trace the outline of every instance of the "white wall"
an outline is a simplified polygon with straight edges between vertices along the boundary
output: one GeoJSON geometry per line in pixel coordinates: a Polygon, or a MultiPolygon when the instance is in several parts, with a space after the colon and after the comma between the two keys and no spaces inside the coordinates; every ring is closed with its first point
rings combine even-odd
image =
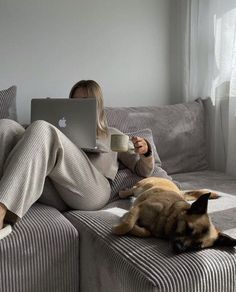
{"type": "Polygon", "coordinates": [[[184,33],[186,29],[186,22],[185,24],[186,18],[185,13],[187,13],[188,5],[184,5],[187,0],[183,1],[184,0],[171,0],[170,11],[170,43],[169,41],[170,49],[170,62],[171,66],[170,75],[170,85],[171,83],[170,91],[171,103],[179,103],[184,102],[185,90],[184,85],[183,87],[184,81],[184,75],[185,73],[183,69],[184,68],[183,64],[185,56],[182,54],[185,48],[185,44],[186,40],[184,38],[184,33]]]}
{"type": "Polygon", "coordinates": [[[156,105],[169,103],[169,72],[169,0],[43,0],[39,1],[25,0],[0,0],[0,57],[0,90],[15,83],[18,87],[18,115],[20,122],[28,122],[30,115],[30,103],[31,97],[46,96],[67,96],[72,85],[80,79],[94,79],[100,83],[103,89],[105,98],[105,105],[110,106],[156,105]]]}

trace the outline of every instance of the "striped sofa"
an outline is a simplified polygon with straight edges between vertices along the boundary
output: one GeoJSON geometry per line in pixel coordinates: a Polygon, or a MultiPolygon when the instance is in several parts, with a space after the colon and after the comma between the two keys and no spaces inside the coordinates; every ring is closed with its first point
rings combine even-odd
{"type": "MultiPolygon", "coordinates": [[[[83,211],[73,210],[61,213],[54,208],[38,203],[34,204],[23,218],[15,225],[13,233],[0,242],[0,292],[72,292],[76,291],[85,292],[152,292],[202,292],[236,292],[236,262],[235,249],[209,249],[177,255],[173,253],[168,242],[157,238],[148,238],[142,239],[131,236],[117,237],[111,233],[111,227],[130,206],[131,200],[122,200],[117,197],[118,190],[131,186],[141,179],[121,165],[115,180],[111,183],[112,191],[109,203],[101,211],[83,211]]],[[[218,191],[221,195],[219,199],[209,202],[209,212],[214,223],[222,230],[232,236],[236,237],[236,219],[235,215],[236,207],[236,179],[230,177],[223,173],[210,169],[206,141],[206,103],[200,99],[194,102],[158,107],[107,108],[106,113],[109,125],[129,134],[140,133],[154,145],[155,159],[156,164],[153,175],[172,179],[184,189],[197,188],[207,188],[218,191]]]]}
{"type": "MultiPolygon", "coordinates": [[[[71,211],[64,214],[68,219],[78,230],[80,238],[80,292],[107,292],[111,291],[118,292],[211,292],[236,292],[236,260],[235,249],[209,249],[177,255],[173,253],[170,244],[163,240],[155,238],[148,238],[142,239],[131,236],[119,237],[111,234],[111,226],[118,222],[120,216],[129,208],[131,201],[118,199],[117,190],[134,185],[140,178],[121,166],[116,178],[112,185],[112,192],[110,202],[103,210],[87,212],[71,211]]],[[[131,134],[150,129],[153,136],[148,138],[156,145],[157,153],[162,163],[157,158],[154,175],[158,176],[167,177],[176,181],[183,189],[200,188],[208,188],[220,192],[220,198],[209,202],[209,212],[214,223],[223,231],[236,238],[236,179],[216,171],[210,170],[208,160],[208,145],[206,145],[206,118],[207,102],[200,99],[196,101],[182,104],[154,107],[106,108],[106,114],[109,125],[118,128],[123,132],[131,134]]]]}

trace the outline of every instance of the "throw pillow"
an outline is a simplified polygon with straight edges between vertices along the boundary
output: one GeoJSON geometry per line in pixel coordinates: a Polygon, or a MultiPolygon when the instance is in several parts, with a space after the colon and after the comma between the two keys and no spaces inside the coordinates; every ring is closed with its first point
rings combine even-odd
{"type": "Polygon", "coordinates": [[[10,119],[17,120],[16,101],[16,94],[17,88],[16,86],[12,86],[7,89],[1,90],[0,91],[0,119],[6,118],[10,119]]]}
{"type": "MultiPolygon", "coordinates": [[[[123,189],[132,187],[133,185],[143,178],[133,173],[127,168],[121,164],[118,172],[114,181],[111,182],[111,193],[110,202],[114,201],[118,199],[119,199],[118,192],[123,189]]],[[[154,156],[155,164],[154,170],[152,176],[161,177],[166,178],[172,180],[172,179],[161,166],[161,161],[159,156],[154,142],[152,133],[151,129],[145,128],[147,129],[143,129],[132,132],[124,133],[131,137],[136,136],[142,137],[147,140],[150,144],[152,148],[153,156],[154,156]]]]}
{"type": "Polygon", "coordinates": [[[155,144],[158,148],[158,153],[161,159],[162,167],[170,174],[182,173],[203,170],[208,168],[207,152],[206,143],[207,142],[206,135],[206,118],[207,114],[202,99],[195,100],[196,101],[172,105],[137,107],[120,107],[106,108],[106,115],[109,126],[114,127],[123,132],[135,131],[144,128],[150,128],[152,131],[155,144]]]}

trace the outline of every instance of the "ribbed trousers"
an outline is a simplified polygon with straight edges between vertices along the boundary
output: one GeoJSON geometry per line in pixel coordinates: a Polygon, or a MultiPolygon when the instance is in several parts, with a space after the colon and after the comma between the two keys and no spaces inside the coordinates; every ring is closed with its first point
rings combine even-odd
{"type": "MultiPolygon", "coordinates": [[[[4,204],[8,210],[14,213],[20,218],[24,215],[33,203],[38,200],[43,192],[46,177],[50,178],[57,192],[58,200],[63,200],[67,206],[73,209],[86,210],[94,210],[103,207],[109,199],[110,195],[110,186],[109,182],[92,164],[84,152],[73,144],[62,132],[52,125],[44,121],[37,121],[32,123],[26,130],[16,122],[8,119],[1,119],[0,124],[0,202],[4,204]]],[[[43,197],[45,197],[50,196],[50,191],[43,197]]]]}

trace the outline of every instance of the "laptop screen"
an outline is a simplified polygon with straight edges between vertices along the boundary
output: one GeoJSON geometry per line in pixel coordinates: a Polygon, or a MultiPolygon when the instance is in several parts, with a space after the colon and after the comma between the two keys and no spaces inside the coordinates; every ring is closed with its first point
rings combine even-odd
{"type": "Polygon", "coordinates": [[[79,147],[83,149],[96,149],[96,140],[97,118],[97,106],[95,98],[74,99],[64,98],[33,98],[31,101],[31,122],[38,120],[43,120],[48,122],[53,125],[66,135],[69,139],[79,147]]]}

